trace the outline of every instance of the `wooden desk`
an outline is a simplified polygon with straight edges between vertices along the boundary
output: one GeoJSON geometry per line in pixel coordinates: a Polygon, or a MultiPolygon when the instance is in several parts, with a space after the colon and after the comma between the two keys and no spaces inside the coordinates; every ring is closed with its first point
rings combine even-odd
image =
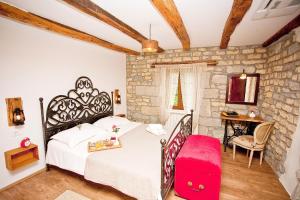
{"type": "Polygon", "coordinates": [[[245,133],[246,128],[249,134],[249,129],[252,123],[256,124],[265,122],[261,116],[257,116],[253,118],[252,118],[247,115],[228,116],[225,116],[221,114],[220,117],[221,119],[225,121],[225,128],[223,142],[224,148],[224,152],[226,152],[226,147],[228,146],[228,142],[234,137],[245,134],[245,133]],[[233,123],[235,123],[236,122],[246,122],[246,125],[244,129],[240,129],[234,128],[233,123]],[[234,132],[233,135],[229,136],[228,135],[228,126],[229,122],[234,132]]]}

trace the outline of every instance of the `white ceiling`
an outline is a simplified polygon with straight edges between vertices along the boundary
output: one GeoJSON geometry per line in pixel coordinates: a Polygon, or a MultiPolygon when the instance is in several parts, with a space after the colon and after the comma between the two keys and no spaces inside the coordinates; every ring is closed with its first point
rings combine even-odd
{"type": "MultiPolygon", "coordinates": [[[[116,44],[138,51],[140,51],[141,47],[140,43],[124,34],[118,30],[98,20],[83,13],[59,0],[5,0],[7,3],[41,16],[61,23],[91,34],[116,44]]],[[[232,6],[233,0],[174,0],[177,7],[182,17],[191,41],[191,47],[196,47],[219,46],[224,26],[232,6]]],[[[165,49],[173,49],[182,47],[179,40],[171,28],[152,4],[149,0],[93,0],[95,3],[135,29],[148,38],[149,24],[152,23],[152,38],[158,40],[161,47],[165,49]]],[[[236,46],[257,44],[261,44],[286,24],[300,13],[299,9],[290,15],[259,20],[252,20],[254,14],[263,0],[253,0],[252,6],[234,32],[228,46],[236,46]]]]}

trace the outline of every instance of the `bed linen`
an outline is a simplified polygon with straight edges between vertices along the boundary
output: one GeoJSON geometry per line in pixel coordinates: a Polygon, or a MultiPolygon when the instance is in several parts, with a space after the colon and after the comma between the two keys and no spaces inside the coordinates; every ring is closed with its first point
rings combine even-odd
{"type": "MultiPolygon", "coordinates": [[[[84,175],[85,166],[87,157],[90,153],[88,153],[87,148],[88,142],[94,142],[100,139],[103,139],[103,135],[99,134],[96,134],[96,135],[78,144],[74,147],[70,147],[66,144],[59,141],[53,139],[53,140],[49,141],[48,146],[46,157],[46,163],[52,165],[57,166],[57,167],[71,171],[81,175],[84,175]]],[[[120,130],[118,134],[118,135],[122,135],[126,134],[131,130],[135,128],[140,125],[142,124],[140,123],[134,122],[130,122],[130,123],[122,125],[120,125],[120,130]]],[[[113,133],[108,133],[112,136],[116,134],[113,133]]]]}
{"type": "Polygon", "coordinates": [[[154,200],[161,199],[160,191],[161,165],[161,148],[160,139],[169,137],[169,134],[158,136],[149,133],[145,130],[147,125],[143,124],[130,131],[130,134],[126,134],[119,138],[123,147],[104,151],[100,151],[89,154],[86,163],[85,171],[84,175],[85,179],[98,183],[111,186],[116,189],[135,198],[143,200],[154,200]]]}

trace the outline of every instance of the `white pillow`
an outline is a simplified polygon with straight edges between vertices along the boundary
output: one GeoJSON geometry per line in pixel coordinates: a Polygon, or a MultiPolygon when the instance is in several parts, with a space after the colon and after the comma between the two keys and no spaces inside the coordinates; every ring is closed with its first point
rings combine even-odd
{"type": "Polygon", "coordinates": [[[131,122],[127,119],[122,117],[114,116],[107,116],[109,117],[102,118],[97,121],[92,125],[94,125],[98,127],[102,128],[110,132],[112,131],[112,126],[115,125],[118,127],[119,126],[124,125],[129,123],[131,122]]]}
{"type": "Polygon", "coordinates": [[[78,144],[96,135],[98,133],[90,131],[80,131],[79,127],[77,126],[73,127],[73,128],[62,131],[52,136],[51,139],[53,139],[63,143],[67,145],[71,148],[75,147],[78,144]]]}
{"type": "Polygon", "coordinates": [[[78,125],[79,129],[81,134],[88,134],[96,136],[97,135],[98,137],[97,138],[107,139],[108,138],[111,136],[111,133],[110,133],[104,129],[88,123],[83,123],[85,124],[78,125]]]}

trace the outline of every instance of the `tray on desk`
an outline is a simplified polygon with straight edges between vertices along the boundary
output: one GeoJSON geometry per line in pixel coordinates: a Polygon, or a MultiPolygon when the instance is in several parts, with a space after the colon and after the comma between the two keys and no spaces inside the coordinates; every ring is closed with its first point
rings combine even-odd
{"type": "Polygon", "coordinates": [[[111,140],[98,140],[100,141],[93,142],[89,142],[88,145],[88,152],[92,152],[106,150],[110,149],[119,148],[121,147],[121,144],[119,140],[118,141],[117,143],[111,140]]]}

